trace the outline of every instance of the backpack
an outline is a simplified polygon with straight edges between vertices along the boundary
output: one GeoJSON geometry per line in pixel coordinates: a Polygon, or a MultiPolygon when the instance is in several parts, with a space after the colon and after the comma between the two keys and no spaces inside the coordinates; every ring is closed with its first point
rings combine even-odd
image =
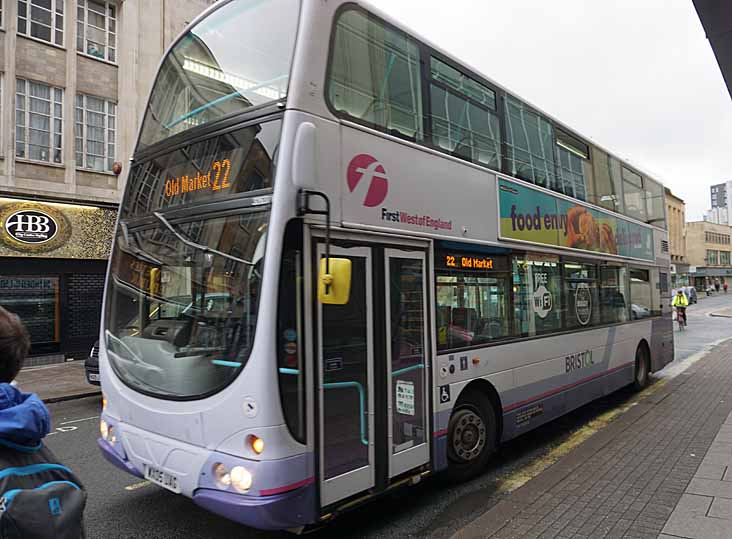
{"type": "Polygon", "coordinates": [[[52,452],[41,443],[34,447],[27,447],[0,439],[0,539],[84,539],[83,514],[86,502],[86,493],[80,481],[70,469],[59,462],[52,452]]]}

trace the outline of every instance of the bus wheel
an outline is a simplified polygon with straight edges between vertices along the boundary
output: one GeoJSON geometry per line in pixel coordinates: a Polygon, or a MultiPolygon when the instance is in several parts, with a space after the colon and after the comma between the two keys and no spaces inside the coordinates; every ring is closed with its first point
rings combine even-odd
{"type": "Polygon", "coordinates": [[[448,466],[447,475],[450,480],[458,482],[470,479],[480,474],[487,465],[496,448],[496,423],[495,412],[488,396],[479,391],[468,389],[460,398],[450,418],[448,429],[448,466]]]}
{"type": "Polygon", "coordinates": [[[633,385],[634,389],[639,391],[645,388],[649,382],[650,363],[647,351],[645,347],[639,344],[636,353],[633,385]]]}

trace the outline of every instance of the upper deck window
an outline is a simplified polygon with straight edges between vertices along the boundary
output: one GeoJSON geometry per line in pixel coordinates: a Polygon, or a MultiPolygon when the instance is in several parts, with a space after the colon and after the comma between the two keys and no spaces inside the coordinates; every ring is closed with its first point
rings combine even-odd
{"type": "Polygon", "coordinates": [[[499,118],[496,112],[496,95],[494,91],[434,57],[431,59],[430,114],[432,141],[435,147],[454,156],[498,170],[501,166],[501,135],[499,118]]]}
{"type": "Polygon", "coordinates": [[[547,188],[557,190],[556,185],[557,179],[555,170],[554,153],[554,136],[552,124],[542,117],[528,108],[525,104],[510,96],[506,100],[506,113],[507,133],[506,140],[508,149],[507,156],[509,163],[509,172],[514,176],[547,188]]]}
{"type": "Polygon", "coordinates": [[[188,31],[168,54],[161,67],[151,94],[145,117],[138,147],[138,151],[170,136],[235,113],[283,99],[287,93],[299,12],[299,0],[240,0],[222,5],[188,31]]]}
{"type": "Polygon", "coordinates": [[[359,10],[351,9],[342,13],[337,21],[327,91],[331,106],[341,113],[386,131],[418,141],[423,140],[423,122],[419,47],[407,35],[385,24],[373,16],[359,10]]]}

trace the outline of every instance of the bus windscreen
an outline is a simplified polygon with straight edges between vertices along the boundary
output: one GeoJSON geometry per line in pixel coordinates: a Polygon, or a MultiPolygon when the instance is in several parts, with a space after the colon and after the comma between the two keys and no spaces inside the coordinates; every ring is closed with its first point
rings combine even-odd
{"type": "Polygon", "coordinates": [[[178,133],[229,115],[286,98],[299,14],[299,0],[236,0],[220,7],[189,30],[177,43],[163,61],[151,94],[138,144],[138,151],[178,133]]]}

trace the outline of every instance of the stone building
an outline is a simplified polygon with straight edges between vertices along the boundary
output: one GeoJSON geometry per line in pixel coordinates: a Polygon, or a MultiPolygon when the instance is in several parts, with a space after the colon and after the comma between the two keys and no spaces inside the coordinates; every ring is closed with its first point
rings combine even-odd
{"type": "Polygon", "coordinates": [[[31,333],[35,364],[85,356],[97,337],[107,256],[127,167],[151,83],[164,50],[187,25],[214,0],[5,0],[0,3],[0,304],[22,316],[31,333]]]}
{"type": "Polygon", "coordinates": [[[676,196],[667,188],[665,188],[665,195],[669,240],[669,247],[671,259],[671,269],[672,287],[688,285],[688,276],[689,266],[686,253],[685,210],[685,204],[683,200],[676,196]]]}
{"type": "Polygon", "coordinates": [[[690,266],[690,277],[698,290],[704,290],[707,286],[712,285],[717,281],[721,283],[732,281],[732,227],[704,221],[686,223],[686,244],[687,256],[690,266]]]}

